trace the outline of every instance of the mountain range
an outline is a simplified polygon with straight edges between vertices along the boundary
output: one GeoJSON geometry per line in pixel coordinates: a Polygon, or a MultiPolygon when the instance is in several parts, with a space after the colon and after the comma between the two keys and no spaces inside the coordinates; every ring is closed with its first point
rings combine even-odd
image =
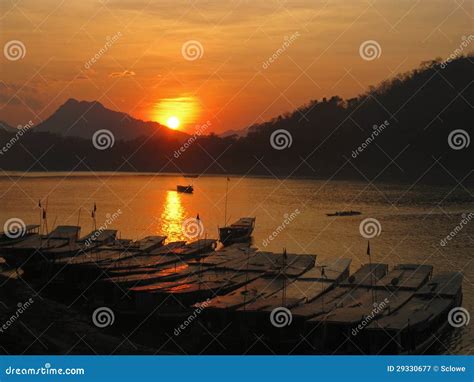
{"type": "Polygon", "coordinates": [[[150,136],[154,135],[159,136],[165,135],[183,138],[188,135],[181,132],[172,130],[158,123],[150,121],[146,122],[132,117],[128,114],[121,112],[110,110],[97,101],[80,101],[70,98],[49,117],[33,128],[35,132],[46,132],[59,135],[65,137],[75,137],[87,139],[91,139],[93,135],[97,130],[104,129],[111,130],[116,140],[132,140],[144,136],[150,136]]]}
{"type": "MultiPolygon", "coordinates": [[[[324,178],[360,179],[364,181],[391,180],[414,182],[433,181],[439,183],[462,181],[473,182],[473,151],[470,142],[472,135],[474,75],[473,56],[469,55],[452,60],[446,65],[439,59],[423,62],[419,67],[386,80],[354,98],[344,99],[337,96],[312,100],[293,111],[240,131],[231,131],[223,136],[212,134],[199,136],[190,143],[190,135],[169,129],[157,123],[140,121],[124,113],[110,110],[97,102],[69,100],[47,119],[21,136],[21,145],[15,144],[5,153],[0,153],[0,168],[4,170],[71,171],[123,171],[250,174],[282,177],[297,176],[324,178]],[[98,150],[92,145],[90,137],[99,129],[110,129],[117,140],[109,150],[98,150]],[[459,134],[456,142],[452,139],[455,134],[459,134]]],[[[11,140],[12,133],[0,128],[0,143],[11,140]]]]}

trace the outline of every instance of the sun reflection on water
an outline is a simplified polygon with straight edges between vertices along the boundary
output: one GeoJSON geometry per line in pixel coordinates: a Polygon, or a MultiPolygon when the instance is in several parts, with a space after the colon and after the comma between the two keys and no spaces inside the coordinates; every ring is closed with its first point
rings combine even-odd
{"type": "Polygon", "coordinates": [[[181,196],[175,191],[167,191],[163,211],[161,215],[162,226],[161,229],[163,233],[167,236],[167,240],[170,241],[186,240],[182,228],[182,223],[184,219],[185,215],[185,211],[182,205],[181,200],[181,196]]]}

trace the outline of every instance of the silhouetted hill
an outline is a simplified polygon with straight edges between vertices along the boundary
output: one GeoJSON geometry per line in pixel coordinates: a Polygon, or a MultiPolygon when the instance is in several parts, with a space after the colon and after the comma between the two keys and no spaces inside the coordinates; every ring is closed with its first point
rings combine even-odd
{"type": "MultiPolygon", "coordinates": [[[[148,171],[201,173],[235,173],[287,177],[300,176],[370,180],[396,180],[414,182],[432,181],[440,183],[472,182],[472,144],[460,150],[452,149],[448,137],[454,131],[462,128],[466,144],[472,135],[472,102],[474,69],[471,56],[458,58],[443,66],[438,59],[424,63],[418,68],[381,83],[355,98],[344,100],[336,96],[311,101],[291,113],[279,116],[265,123],[251,126],[247,137],[220,137],[213,134],[189,140],[185,150],[179,151],[184,141],[176,135],[146,138],[133,133],[134,141],[117,141],[112,148],[102,151],[95,149],[89,140],[72,137],[68,138],[30,131],[22,137],[21,144],[42,161],[38,163],[15,144],[8,153],[0,156],[0,167],[6,170],[22,170],[30,167],[34,170],[93,170],[148,171]],[[285,136],[292,145],[280,150],[273,147],[285,142],[285,136]],[[272,147],[272,136],[276,133],[280,137],[272,147]]],[[[67,121],[78,120],[77,108],[66,105],[52,116],[53,120],[44,123],[62,130],[67,121]]],[[[85,125],[90,137],[95,128],[106,128],[106,121],[97,117],[103,113],[102,106],[98,104],[92,108],[97,110],[88,118],[93,127],[85,125]]],[[[124,127],[119,123],[125,114],[109,111],[117,123],[117,129],[124,127]]],[[[2,142],[9,134],[0,134],[2,142]]]]}
{"type": "Polygon", "coordinates": [[[248,133],[248,132],[247,128],[239,130],[237,129],[233,129],[225,131],[224,132],[219,134],[219,138],[220,137],[224,138],[233,136],[240,137],[245,137],[248,133]]]}
{"type": "Polygon", "coordinates": [[[110,130],[116,139],[123,140],[130,140],[143,136],[160,135],[164,134],[169,135],[175,135],[183,137],[183,133],[173,131],[164,126],[154,122],[147,122],[136,119],[125,113],[114,111],[106,108],[100,103],[96,101],[91,102],[69,99],[61,106],[51,116],[34,128],[34,132],[46,132],[60,135],[66,137],[77,137],[90,139],[97,130],[104,129],[110,130]]]}
{"type": "MultiPolygon", "coordinates": [[[[331,176],[336,173],[341,176],[354,176],[372,178],[378,175],[385,178],[412,178],[428,169],[437,157],[450,166],[452,171],[472,169],[472,146],[459,150],[453,150],[448,144],[448,136],[454,129],[464,129],[471,137],[473,114],[472,103],[474,68],[471,56],[459,58],[451,62],[442,70],[439,59],[424,63],[418,68],[385,81],[356,98],[344,100],[336,96],[312,101],[291,113],[283,115],[265,123],[253,126],[248,136],[239,140],[233,149],[245,152],[250,148],[259,148],[252,153],[263,158],[268,170],[276,174],[311,175],[331,176]],[[271,133],[282,128],[290,133],[292,141],[291,147],[280,151],[273,149],[270,144],[271,133]],[[390,124],[370,142],[364,150],[353,157],[352,153],[372,136],[374,125],[380,126],[385,120],[390,124]]],[[[248,157],[248,166],[255,161],[248,157]]],[[[450,176],[444,171],[440,171],[445,176],[450,176]]]]}
{"type": "Polygon", "coordinates": [[[0,131],[8,132],[10,133],[14,133],[18,130],[17,129],[11,126],[5,122],[4,121],[0,121],[0,131]]]}

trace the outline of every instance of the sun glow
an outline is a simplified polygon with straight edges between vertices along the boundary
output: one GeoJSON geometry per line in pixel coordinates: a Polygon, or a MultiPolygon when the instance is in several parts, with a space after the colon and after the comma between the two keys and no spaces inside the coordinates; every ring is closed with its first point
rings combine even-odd
{"type": "Polygon", "coordinates": [[[153,106],[152,115],[152,119],[172,129],[186,129],[186,127],[197,122],[199,115],[199,104],[195,97],[185,96],[184,97],[170,98],[162,98],[153,106]]]}
{"type": "Polygon", "coordinates": [[[172,129],[177,129],[179,127],[180,123],[179,119],[177,117],[173,116],[169,118],[168,118],[167,122],[167,126],[172,129]]]}

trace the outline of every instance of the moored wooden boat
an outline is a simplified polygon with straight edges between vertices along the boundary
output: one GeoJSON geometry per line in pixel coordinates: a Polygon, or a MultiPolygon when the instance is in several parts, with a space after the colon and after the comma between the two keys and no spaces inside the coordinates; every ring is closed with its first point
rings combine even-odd
{"type": "Polygon", "coordinates": [[[66,246],[73,246],[78,238],[81,228],[77,226],[57,226],[49,235],[33,235],[21,241],[8,245],[2,246],[0,250],[2,256],[8,264],[9,266],[17,268],[29,264],[44,261],[45,259],[44,253],[56,248],[62,248],[67,250],[66,246]]]}
{"type": "Polygon", "coordinates": [[[339,302],[337,307],[326,314],[314,317],[308,320],[309,327],[316,328],[318,335],[312,336],[313,345],[318,348],[341,353],[349,353],[358,352],[357,341],[358,328],[361,322],[376,320],[384,314],[388,314],[398,309],[406,303],[420,287],[428,281],[432,272],[432,265],[401,264],[397,266],[385,276],[381,278],[371,285],[363,285],[352,290],[339,302]]]}
{"type": "Polygon", "coordinates": [[[29,224],[24,227],[24,229],[14,233],[13,236],[11,232],[0,232],[0,247],[4,245],[8,245],[19,242],[28,238],[39,235],[39,230],[40,226],[36,224],[29,224]]]}
{"type": "Polygon", "coordinates": [[[113,243],[116,239],[117,230],[109,230],[94,230],[85,236],[74,241],[65,246],[52,248],[43,250],[43,254],[46,259],[54,261],[62,257],[74,256],[80,253],[91,251],[95,248],[113,243]]]}
{"type": "Polygon", "coordinates": [[[367,326],[365,340],[360,345],[363,350],[373,354],[421,354],[435,342],[441,331],[449,326],[448,315],[450,310],[461,305],[462,301],[462,283],[463,275],[459,272],[446,272],[434,276],[431,280],[418,290],[408,302],[399,309],[386,315],[367,326]]]}
{"type": "Polygon", "coordinates": [[[253,232],[255,225],[256,217],[244,217],[228,226],[223,227],[219,228],[219,239],[222,244],[227,245],[234,243],[242,242],[246,242],[250,241],[251,236],[253,232]]]}

